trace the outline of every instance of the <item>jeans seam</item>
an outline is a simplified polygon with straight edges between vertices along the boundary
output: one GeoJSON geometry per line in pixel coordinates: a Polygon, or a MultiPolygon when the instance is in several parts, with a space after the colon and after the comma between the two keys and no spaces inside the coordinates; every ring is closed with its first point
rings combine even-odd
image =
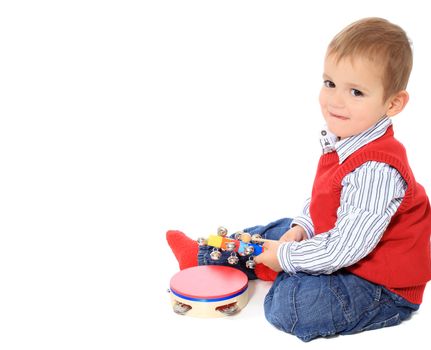
{"type": "MultiPolygon", "coordinates": [[[[333,282],[332,284],[333,279],[331,275],[330,282],[330,286],[329,284],[330,289],[337,300],[341,306],[343,314],[348,323],[352,322],[352,318],[350,313],[348,311],[346,305],[343,300],[337,292],[335,288],[333,288],[333,282]]],[[[337,326],[341,326],[341,324],[339,325],[335,325],[337,326]]]]}
{"type": "Polygon", "coordinates": [[[298,290],[299,279],[295,276],[292,277],[297,279],[293,289],[292,292],[292,297],[293,313],[292,318],[294,321],[293,323],[292,321],[291,333],[294,334],[294,330],[297,324],[298,320],[298,315],[297,311],[296,298],[295,299],[297,288],[298,290]]]}
{"type": "Polygon", "coordinates": [[[382,293],[382,289],[381,287],[377,287],[375,292],[374,299],[375,302],[380,302],[382,293]]]}
{"type": "Polygon", "coordinates": [[[385,320],[379,322],[375,322],[364,327],[359,330],[358,332],[360,332],[372,329],[376,326],[374,325],[378,325],[377,329],[378,328],[383,328],[385,327],[394,325],[399,324],[400,317],[399,313],[396,313],[396,314],[392,316],[385,320]]]}

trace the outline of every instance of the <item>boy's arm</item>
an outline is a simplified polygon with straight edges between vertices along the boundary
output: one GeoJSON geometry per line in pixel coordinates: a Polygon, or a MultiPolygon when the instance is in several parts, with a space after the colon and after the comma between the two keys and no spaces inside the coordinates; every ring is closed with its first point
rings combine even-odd
{"type": "Polygon", "coordinates": [[[307,239],[311,239],[314,235],[314,227],[310,214],[310,206],[311,198],[308,198],[305,202],[301,214],[293,219],[291,226],[291,228],[292,228],[298,225],[302,227],[305,231],[307,239]]]}
{"type": "MultiPolygon", "coordinates": [[[[345,176],[340,200],[340,206],[337,212],[337,220],[334,228],[327,232],[315,236],[311,239],[295,242],[282,243],[277,246],[277,257],[279,264],[284,271],[291,273],[302,271],[313,274],[329,274],[343,267],[350,266],[363,258],[372,251],[380,240],[386,228],[402,201],[407,185],[397,170],[384,163],[372,162],[367,162],[353,172],[345,176]]],[[[264,255],[261,262],[271,258],[264,255]]],[[[273,253],[274,249],[269,249],[268,253],[273,253]]]]}

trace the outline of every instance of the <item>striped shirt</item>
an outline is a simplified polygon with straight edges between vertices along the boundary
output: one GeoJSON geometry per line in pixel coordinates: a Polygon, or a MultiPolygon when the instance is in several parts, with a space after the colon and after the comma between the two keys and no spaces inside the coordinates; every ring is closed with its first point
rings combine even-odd
{"type": "MultiPolygon", "coordinates": [[[[284,271],[293,274],[300,271],[312,274],[329,274],[341,268],[352,265],[363,258],[372,251],[380,240],[393,215],[397,210],[403,198],[407,187],[406,183],[397,170],[385,163],[370,161],[360,166],[343,178],[340,205],[337,211],[337,219],[334,228],[318,235],[314,235],[314,229],[310,214],[310,197],[305,203],[302,213],[292,221],[292,225],[300,225],[306,230],[308,239],[298,242],[288,242],[281,244],[278,250],[278,260],[284,271]]],[[[322,130],[320,142],[324,153],[336,151],[341,164],[353,153],[370,142],[384,135],[387,129],[391,124],[391,120],[386,117],[369,129],[357,135],[345,139],[339,140],[327,130],[322,130]]]]}

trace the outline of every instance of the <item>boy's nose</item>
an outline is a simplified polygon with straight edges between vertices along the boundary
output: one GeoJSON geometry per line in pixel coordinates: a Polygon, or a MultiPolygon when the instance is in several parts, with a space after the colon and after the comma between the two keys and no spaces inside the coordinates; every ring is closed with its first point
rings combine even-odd
{"type": "Polygon", "coordinates": [[[329,99],[329,105],[332,107],[336,108],[340,108],[344,106],[344,100],[342,96],[341,92],[335,90],[331,95],[329,99]]]}

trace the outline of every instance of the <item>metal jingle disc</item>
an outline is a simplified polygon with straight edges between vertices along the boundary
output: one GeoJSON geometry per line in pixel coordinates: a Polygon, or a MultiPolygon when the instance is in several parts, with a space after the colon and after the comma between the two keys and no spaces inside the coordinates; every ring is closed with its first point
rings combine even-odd
{"type": "Polygon", "coordinates": [[[173,305],[173,311],[178,314],[181,315],[185,315],[192,307],[189,305],[176,301],[175,302],[173,305]]]}

